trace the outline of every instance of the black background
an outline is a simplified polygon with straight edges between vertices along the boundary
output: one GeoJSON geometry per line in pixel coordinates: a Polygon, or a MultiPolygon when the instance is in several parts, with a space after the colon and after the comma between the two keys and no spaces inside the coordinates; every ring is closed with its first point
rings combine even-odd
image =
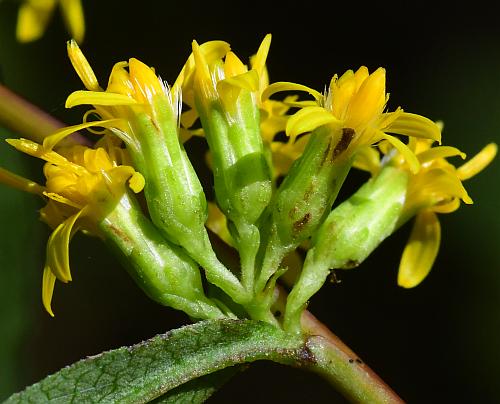
{"type": "MultiPolygon", "coordinates": [[[[372,70],[380,66],[386,67],[390,110],[400,105],[406,110],[445,121],[444,143],[459,147],[471,156],[489,141],[498,141],[500,126],[500,28],[496,14],[478,1],[463,7],[421,3],[375,3],[265,2],[227,2],[84,1],[88,31],[82,47],[103,85],[114,62],[134,56],[157,69],[163,78],[172,83],[189,53],[191,40],[225,39],[243,60],[255,52],[266,32],[274,34],[268,64],[271,81],[294,81],[322,90],[333,74],[364,65],[372,70]]],[[[443,232],[442,248],[430,276],[418,287],[409,291],[396,287],[397,264],[409,232],[408,225],[388,240],[359,269],[339,274],[341,284],[326,284],[310,304],[310,310],[321,319],[409,403],[471,402],[492,403],[500,401],[499,372],[500,300],[498,190],[499,165],[496,161],[487,171],[466,185],[476,204],[461,208],[456,214],[440,216],[443,232]]],[[[139,291],[98,240],[78,235],[71,244],[73,282],[69,286],[57,284],[53,306],[57,317],[50,319],[39,304],[43,245],[48,232],[42,225],[30,225],[23,241],[35,259],[24,269],[24,283],[17,282],[24,309],[20,311],[23,333],[12,344],[13,362],[9,387],[1,391],[5,396],[83,357],[139,341],[188,322],[184,315],[154,304],[139,291]]],[[[66,32],[59,16],[55,15],[43,39],[30,45],[16,44],[14,37],[16,4],[7,2],[0,4],[0,63],[4,83],[70,125],[80,122],[83,109],[64,110],[64,97],[81,86],[65,55],[66,32]]],[[[344,402],[327,384],[314,375],[262,361],[236,377],[210,400],[214,403],[294,402],[344,402]]],[[[2,222],[7,235],[21,219],[34,224],[36,211],[20,215],[14,206],[2,211],[2,222]]],[[[208,178],[202,157],[203,141],[192,142],[193,161],[204,178],[208,178]]],[[[354,190],[365,176],[354,173],[341,193],[340,200],[354,190]]],[[[14,308],[3,307],[4,326],[9,326],[14,308]]],[[[39,175],[37,162],[25,169],[35,178],[39,175]]],[[[1,269],[7,274],[9,264],[4,254],[1,269]]],[[[12,287],[12,282],[2,281],[0,289],[12,287]]],[[[1,187],[2,196],[16,192],[1,187]]]]}

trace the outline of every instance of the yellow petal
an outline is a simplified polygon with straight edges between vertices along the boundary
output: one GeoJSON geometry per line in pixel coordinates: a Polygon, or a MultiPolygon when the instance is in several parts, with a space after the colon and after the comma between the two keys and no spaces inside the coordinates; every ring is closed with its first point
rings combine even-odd
{"type": "Polygon", "coordinates": [[[348,108],[353,95],[357,89],[356,81],[354,77],[354,73],[352,70],[348,70],[338,79],[337,75],[334,75],[331,81],[330,85],[331,103],[330,107],[333,114],[340,119],[344,119],[347,109],[348,108]]]}
{"type": "Polygon", "coordinates": [[[137,104],[136,100],[126,95],[114,93],[93,91],[76,91],[71,94],[68,97],[65,104],[65,108],[71,108],[78,105],[94,105],[109,106],[132,105],[137,104]]]}
{"type": "Polygon", "coordinates": [[[457,169],[457,174],[461,180],[466,180],[474,176],[481,171],[488,165],[489,165],[496,155],[498,147],[495,143],[490,143],[485,147],[476,155],[466,163],[457,169]]]}
{"type": "Polygon", "coordinates": [[[134,86],[131,81],[129,72],[126,68],[128,67],[128,62],[124,61],[119,62],[115,63],[109,76],[107,85],[106,92],[122,94],[132,98],[135,96],[135,91],[134,86]]]}
{"type": "Polygon", "coordinates": [[[50,269],[46,266],[43,271],[42,288],[42,302],[44,307],[49,314],[54,318],[54,314],[51,308],[51,302],[56,278],[50,269]]]}
{"type": "Polygon", "coordinates": [[[255,70],[251,70],[242,74],[226,78],[227,79],[222,80],[217,83],[217,90],[222,85],[229,85],[237,88],[244,89],[250,91],[257,91],[259,88],[259,80],[257,72],[255,70]]]}
{"type": "MultiPolygon", "coordinates": [[[[164,89],[159,79],[153,70],[153,69],[137,59],[131,58],[129,61],[129,69],[130,79],[134,87],[136,100],[142,103],[152,103],[154,95],[164,95],[164,89]]],[[[98,103],[93,105],[99,105],[98,103]]]]}
{"type": "Polygon", "coordinates": [[[66,283],[72,280],[69,265],[69,244],[72,237],[78,228],[75,224],[84,211],[83,209],[76,214],[68,218],[55,229],[49,238],[47,245],[46,267],[62,282],[66,283]]]}
{"type": "Polygon", "coordinates": [[[195,79],[199,86],[202,97],[206,99],[211,99],[216,97],[213,86],[212,78],[207,61],[200,47],[196,41],[192,41],[192,51],[194,56],[195,66],[195,79]]]}
{"type": "MultiPolygon", "coordinates": [[[[193,135],[193,133],[189,130],[186,129],[182,127],[180,127],[179,130],[179,139],[181,143],[184,143],[188,141],[193,135]]],[[[204,135],[205,134],[201,135],[204,136],[204,135]]]]}
{"type": "Polygon", "coordinates": [[[234,52],[230,51],[226,55],[224,65],[224,77],[228,78],[231,77],[243,74],[248,71],[247,67],[245,65],[238,57],[234,52]]]}
{"type": "MultiPolygon", "coordinates": [[[[287,101],[285,98],[282,103],[288,107],[305,108],[303,107],[318,106],[317,102],[313,101],[314,100],[294,101],[287,101]]],[[[277,102],[273,100],[268,100],[266,101],[270,101],[277,102]]]]}
{"type": "Polygon", "coordinates": [[[6,139],[6,142],[20,151],[27,154],[44,160],[53,164],[60,165],[61,167],[70,168],[80,173],[85,170],[84,168],[74,164],[70,162],[65,158],[59,154],[55,152],[51,151],[45,151],[43,147],[37,143],[31,141],[26,139],[20,138],[22,139],[6,139]]]}
{"type": "Polygon", "coordinates": [[[401,154],[403,156],[409,167],[411,172],[415,174],[419,171],[420,167],[420,163],[415,155],[408,146],[393,136],[388,135],[381,132],[380,137],[386,140],[392,144],[401,154]]]}
{"type": "Polygon", "coordinates": [[[194,108],[189,110],[182,113],[181,116],[181,123],[184,128],[189,129],[195,122],[198,118],[199,116],[197,110],[194,108]]]}
{"type": "Polygon", "coordinates": [[[404,111],[401,107],[398,107],[395,111],[391,112],[382,113],[376,123],[377,127],[382,129],[386,128],[400,116],[404,111]]]}
{"type": "MultiPolygon", "coordinates": [[[[205,59],[208,63],[212,63],[213,61],[218,60],[225,56],[230,49],[229,43],[222,41],[210,41],[197,46],[203,54],[205,59]]],[[[192,53],[183,67],[172,88],[181,88],[190,87],[195,69],[195,58],[193,53],[192,53]]]]}
{"type": "Polygon", "coordinates": [[[51,150],[63,139],[73,133],[86,128],[97,126],[107,128],[114,127],[122,121],[119,119],[110,119],[111,120],[85,122],[81,124],[71,126],[61,129],[57,131],[53,134],[46,137],[43,142],[43,147],[45,151],[51,150]]]}
{"type": "Polygon", "coordinates": [[[356,154],[353,166],[358,169],[370,172],[374,176],[379,171],[380,167],[380,157],[379,152],[370,146],[365,146],[358,150],[356,154]]]}
{"type": "Polygon", "coordinates": [[[434,212],[439,213],[451,213],[457,210],[460,206],[460,200],[458,197],[454,197],[450,202],[448,202],[441,204],[437,204],[430,209],[434,212]]]}
{"type": "Polygon", "coordinates": [[[97,79],[94,72],[91,67],[75,40],[71,40],[67,42],[67,51],[68,55],[73,67],[87,90],[93,91],[97,91],[101,90],[97,79]]]}
{"type": "Polygon", "coordinates": [[[129,187],[136,193],[138,193],[142,191],[145,185],[145,179],[139,172],[135,172],[129,180],[129,187]]]}
{"type": "Polygon", "coordinates": [[[24,2],[19,9],[17,22],[16,35],[19,42],[29,42],[34,41],[41,37],[43,34],[50,18],[55,5],[55,0],[45,0],[32,5],[32,2],[24,2]]]}
{"type": "Polygon", "coordinates": [[[304,85],[287,82],[277,82],[268,86],[263,92],[261,96],[261,100],[262,102],[268,99],[272,95],[278,92],[289,91],[303,91],[308,93],[313,96],[317,100],[323,100],[323,95],[319,92],[315,90],[304,85]]]}
{"type": "Polygon", "coordinates": [[[461,198],[466,204],[473,204],[472,200],[455,172],[440,168],[435,168],[429,170],[422,175],[420,180],[421,184],[415,188],[419,190],[421,194],[427,194],[431,196],[434,196],[439,199],[447,199],[453,197],[461,198]]]}
{"type": "Polygon", "coordinates": [[[80,211],[83,207],[79,204],[63,196],[53,192],[44,192],[43,194],[50,199],[63,204],[66,205],[70,206],[80,211]]]}
{"type": "Polygon", "coordinates": [[[227,244],[234,247],[234,242],[228,230],[227,225],[227,221],[226,217],[214,202],[208,202],[208,217],[206,225],[210,230],[216,234],[227,244]]]}
{"type": "MultiPolygon", "coordinates": [[[[365,79],[363,81],[357,92],[353,94],[346,111],[346,126],[353,128],[361,127],[370,123],[382,113],[386,101],[385,86],[386,78],[385,69],[379,68],[365,79]]],[[[361,77],[365,77],[365,73],[360,74],[361,77]]],[[[354,73],[355,78],[358,72],[354,73]]]]}
{"type": "Polygon", "coordinates": [[[462,152],[458,149],[454,147],[446,146],[437,146],[424,151],[418,154],[417,156],[420,163],[423,163],[437,159],[446,158],[455,156],[459,156],[463,159],[466,159],[466,154],[462,152]]]}
{"type": "Polygon", "coordinates": [[[437,216],[433,211],[424,211],[417,215],[409,240],[404,250],[401,260],[398,275],[398,285],[408,289],[416,286],[423,281],[430,271],[435,260],[439,249],[441,233],[440,226],[437,216]]]}
{"type": "Polygon", "coordinates": [[[220,98],[226,109],[230,111],[235,108],[237,99],[241,90],[246,90],[251,92],[259,90],[259,80],[257,72],[253,70],[248,71],[248,72],[219,81],[216,86],[220,98]]]}
{"type": "Polygon", "coordinates": [[[68,30],[73,38],[79,43],[83,42],[85,31],[85,26],[84,15],[81,0],[60,0],[60,5],[64,20],[68,30]]]}
{"type": "Polygon", "coordinates": [[[416,114],[401,112],[394,121],[385,127],[379,128],[385,132],[393,133],[421,138],[428,138],[436,141],[441,142],[441,133],[440,128],[436,123],[429,119],[416,114]]]}
{"type": "Polygon", "coordinates": [[[269,51],[272,37],[271,34],[267,34],[260,45],[258,50],[253,60],[252,68],[256,70],[258,74],[261,80],[264,73],[266,61],[269,51]]]}
{"type": "Polygon", "coordinates": [[[315,107],[307,107],[302,109],[288,119],[286,130],[287,135],[291,137],[292,141],[299,135],[303,133],[310,132],[322,125],[336,123],[340,129],[342,123],[328,111],[321,107],[317,106],[315,107]]]}
{"type": "Polygon", "coordinates": [[[39,195],[43,195],[45,188],[34,182],[21,176],[15,174],[11,172],[0,167],[0,183],[4,184],[10,187],[18,189],[22,191],[31,193],[39,195]]]}
{"type": "MultiPolygon", "coordinates": [[[[354,74],[354,78],[356,82],[357,86],[356,91],[358,91],[363,83],[368,79],[370,75],[369,72],[368,68],[365,66],[361,66],[354,74]]],[[[377,74],[383,73],[385,77],[385,69],[381,68],[380,68],[375,72],[379,72],[377,74]]],[[[339,80],[339,84],[341,84],[344,78],[345,73],[339,80]]]]}

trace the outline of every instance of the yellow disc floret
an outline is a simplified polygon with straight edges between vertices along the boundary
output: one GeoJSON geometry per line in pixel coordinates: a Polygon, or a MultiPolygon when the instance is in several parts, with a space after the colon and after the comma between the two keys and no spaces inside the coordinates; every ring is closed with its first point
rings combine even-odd
{"type": "MultiPolygon", "coordinates": [[[[8,143],[21,151],[46,161],[44,172],[47,184],[43,187],[28,180],[10,173],[4,170],[0,171],[0,181],[17,188],[44,196],[48,199],[47,205],[40,211],[41,219],[54,229],[49,239],[43,277],[42,299],[45,309],[53,316],[51,301],[56,278],[65,283],[71,281],[71,274],[69,264],[69,242],[76,231],[83,230],[90,234],[99,235],[97,225],[118,202],[126,191],[126,184],[135,192],[140,192],[144,185],[144,178],[129,165],[122,165],[124,153],[122,149],[114,150],[114,146],[107,149],[102,147],[93,149],[81,145],[59,148],[58,152],[26,139],[7,139],[8,143]]],[[[44,143],[52,143],[50,137],[44,143]]]]}
{"type": "Polygon", "coordinates": [[[263,93],[261,98],[265,100],[276,92],[293,90],[306,91],[314,97],[315,101],[307,101],[296,105],[303,107],[287,121],[286,133],[291,137],[292,141],[301,134],[310,132],[323,125],[330,125],[333,129],[342,130],[344,134],[348,133],[351,138],[348,147],[348,152],[343,155],[347,157],[357,152],[363,147],[372,145],[382,140],[387,140],[405,156],[413,172],[418,171],[419,163],[407,146],[396,137],[390,134],[398,134],[411,137],[420,137],[440,141],[441,135],[439,128],[434,122],[422,116],[405,112],[400,108],[393,112],[384,112],[388,98],[385,87],[386,81],[386,74],[385,69],[379,68],[370,74],[367,68],[362,66],[356,72],[349,70],[340,77],[334,74],[327,92],[324,95],[306,86],[285,82],[272,83],[263,93]]]}

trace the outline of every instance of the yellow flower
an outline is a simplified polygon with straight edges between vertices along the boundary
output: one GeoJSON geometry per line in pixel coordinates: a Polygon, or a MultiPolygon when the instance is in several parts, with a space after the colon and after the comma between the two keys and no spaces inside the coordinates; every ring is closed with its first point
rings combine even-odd
{"type": "Polygon", "coordinates": [[[47,161],[44,167],[46,182],[45,187],[4,170],[0,170],[0,182],[48,198],[47,205],[40,211],[41,219],[54,229],[47,243],[47,252],[42,285],[42,299],[44,306],[50,315],[54,315],[51,308],[51,301],[56,278],[65,283],[72,280],[69,264],[69,242],[78,229],[94,235],[99,235],[97,225],[118,202],[126,191],[126,182],[135,193],[141,191],[144,185],[144,178],[130,166],[122,164],[129,162],[124,150],[115,146],[109,138],[103,138],[101,142],[102,146],[94,149],[80,145],[59,148],[57,153],[51,149],[58,140],[86,125],[85,124],[61,130],[46,138],[43,145],[24,139],[7,139],[8,143],[23,152],[47,161]]]}
{"type": "Polygon", "coordinates": [[[260,123],[261,135],[264,142],[272,151],[273,174],[275,178],[286,174],[295,160],[301,155],[307,143],[307,139],[300,138],[296,141],[290,138],[287,142],[275,140],[277,134],[286,130],[287,122],[291,115],[287,115],[290,108],[296,105],[297,96],[288,96],[282,101],[273,100],[268,98],[262,100],[262,95],[269,86],[269,77],[265,63],[269,47],[271,37],[269,33],[264,40],[259,49],[259,52],[250,59],[252,69],[256,69],[259,75],[259,89],[257,95],[257,101],[260,111],[260,123]],[[260,50],[265,48],[265,52],[260,50]]]}
{"type": "MultiPolygon", "coordinates": [[[[262,75],[270,43],[270,34],[264,40],[259,49],[255,58],[254,66],[249,70],[245,64],[238,57],[238,56],[227,48],[227,51],[223,57],[208,59],[196,41],[192,43],[194,62],[193,82],[183,81],[183,93],[198,92],[201,101],[204,105],[206,109],[210,108],[210,103],[216,101],[220,101],[224,107],[227,114],[235,116],[245,111],[239,111],[237,107],[237,100],[242,90],[247,90],[255,97],[260,88],[260,78],[262,75]],[[200,90],[189,88],[193,85],[200,90]]],[[[190,106],[194,108],[194,97],[186,96],[185,99],[190,106]]]]}
{"type": "Polygon", "coordinates": [[[199,116],[195,104],[195,93],[193,85],[196,77],[200,86],[204,89],[203,93],[205,102],[220,99],[226,107],[226,112],[234,111],[235,100],[238,96],[241,90],[247,90],[251,92],[255,103],[258,105],[260,113],[260,125],[262,140],[272,150],[274,175],[278,176],[286,174],[292,163],[302,152],[306,142],[295,143],[290,141],[285,143],[273,140],[277,134],[284,131],[289,117],[287,113],[296,100],[298,96],[287,96],[283,102],[269,99],[262,100],[261,95],[269,85],[269,78],[266,66],[266,62],[271,42],[271,34],[267,34],[263,40],[256,54],[250,58],[250,71],[230,49],[228,44],[215,41],[206,43],[200,46],[196,42],[192,43],[194,49],[177,80],[172,88],[182,88],[183,101],[190,109],[182,113],[181,124],[193,135],[204,136],[203,129],[196,129],[192,128],[199,116]],[[196,58],[200,66],[200,73],[196,76],[196,58]]]}
{"type": "Polygon", "coordinates": [[[72,37],[79,42],[83,41],[85,30],[85,23],[81,0],[24,0],[19,9],[16,33],[17,39],[21,42],[30,42],[39,39],[43,34],[55,7],[59,4],[66,25],[72,37]]]}
{"type": "Polygon", "coordinates": [[[308,87],[294,83],[282,82],[272,84],[261,94],[264,101],[276,92],[293,90],[306,91],[314,97],[316,101],[305,101],[295,105],[302,108],[288,120],[286,132],[291,138],[292,144],[300,134],[311,132],[322,125],[329,125],[345,136],[349,137],[348,152],[343,156],[350,156],[365,146],[369,146],[383,140],[387,140],[405,156],[413,172],[417,171],[419,167],[418,161],[404,143],[390,133],[414,137],[429,138],[440,142],[441,134],[439,128],[434,122],[422,116],[405,112],[400,108],[393,112],[388,113],[384,111],[388,98],[385,89],[385,69],[381,68],[370,74],[367,68],[362,66],[356,72],[349,70],[339,78],[335,75],[332,79],[328,91],[324,95],[308,87]]]}
{"type": "Polygon", "coordinates": [[[180,102],[177,94],[173,94],[162,80],[155,74],[154,70],[135,58],[131,58],[128,62],[123,61],[115,64],[111,72],[106,90],[102,90],[90,65],[75,41],[70,40],[67,47],[70,60],[74,68],[87,90],[88,91],[76,91],[69,95],[66,101],[66,107],[70,108],[79,105],[93,105],[95,109],[86,113],[84,120],[92,113],[96,114],[103,120],[114,119],[113,133],[122,139],[130,147],[140,150],[140,146],[134,126],[135,119],[141,113],[145,113],[150,116],[154,116],[156,112],[154,103],[158,100],[168,102],[176,116],[179,112],[180,102]]]}
{"type": "MultiPolygon", "coordinates": [[[[234,107],[237,98],[242,90],[251,91],[254,103],[258,105],[261,113],[261,122],[262,136],[264,140],[271,140],[277,132],[284,130],[286,121],[284,114],[290,108],[281,102],[271,100],[261,101],[261,94],[269,84],[266,62],[271,42],[271,34],[267,34],[260,45],[257,53],[250,58],[250,70],[231,50],[228,43],[217,41],[208,42],[200,45],[193,40],[193,51],[173,87],[182,87],[183,100],[191,109],[183,113],[181,121],[185,128],[191,128],[194,123],[199,116],[196,110],[194,83],[197,82],[205,103],[219,99],[225,107],[227,113],[237,113],[234,107]]],[[[202,131],[196,129],[193,133],[203,135],[202,131]]]]}
{"type": "MultiPolygon", "coordinates": [[[[454,147],[446,146],[440,146],[432,147],[433,140],[423,139],[411,139],[409,147],[419,161],[420,169],[417,173],[410,174],[408,188],[405,202],[399,223],[401,225],[414,216],[416,217],[409,240],[403,252],[398,273],[398,284],[403,287],[408,288],[414,287],[421,283],[430,271],[438,253],[440,242],[441,232],[437,213],[450,213],[458,209],[460,205],[460,200],[467,204],[471,204],[472,200],[463,186],[462,181],[469,179],[485,168],[492,161],[496,154],[498,147],[494,144],[489,144],[465,164],[457,168],[446,160],[448,157],[459,156],[465,159],[466,155],[454,147]]],[[[390,145],[382,143],[379,147],[385,156],[382,164],[377,152],[373,149],[364,149],[359,154],[355,166],[376,174],[384,164],[392,165],[411,172],[409,165],[404,156],[394,150],[390,145]]]]}
{"type": "MultiPolygon", "coordinates": [[[[167,103],[174,116],[175,120],[179,120],[181,104],[180,84],[191,78],[192,72],[190,67],[194,62],[191,56],[172,89],[156,74],[154,69],[134,58],[116,63],[111,72],[106,90],[101,87],[88,61],[80,49],[76,41],[72,40],[67,43],[68,56],[75,70],[85,87],[88,91],[76,91],[69,95],[66,101],[66,108],[71,108],[78,105],[93,105],[95,109],[86,113],[84,120],[93,113],[97,114],[103,120],[116,119],[113,133],[122,139],[128,146],[140,150],[140,143],[137,137],[139,131],[134,128],[136,119],[140,113],[145,113],[153,120],[157,120],[158,114],[166,112],[162,104],[167,103]]],[[[220,41],[213,41],[202,45],[201,48],[209,54],[217,57],[227,49],[227,43],[220,41]]],[[[180,133],[181,140],[185,141],[191,135],[181,128],[180,133]]],[[[181,100],[189,105],[189,98],[181,100]]]]}

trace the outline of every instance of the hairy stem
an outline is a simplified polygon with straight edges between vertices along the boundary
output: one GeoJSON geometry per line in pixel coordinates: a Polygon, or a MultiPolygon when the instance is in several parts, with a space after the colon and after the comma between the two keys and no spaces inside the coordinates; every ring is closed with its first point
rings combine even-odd
{"type": "MultiPolygon", "coordinates": [[[[343,342],[310,312],[304,309],[301,319],[302,329],[306,337],[306,346],[315,359],[306,366],[312,371],[322,376],[327,380],[350,401],[356,403],[400,403],[404,402],[390,387],[343,342]]],[[[238,260],[236,252],[214,236],[212,240],[215,249],[224,257],[229,266],[237,264],[238,260]]],[[[276,289],[278,294],[274,307],[283,312],[286,300],[286,291],[277,284],[276,289]]]]}

